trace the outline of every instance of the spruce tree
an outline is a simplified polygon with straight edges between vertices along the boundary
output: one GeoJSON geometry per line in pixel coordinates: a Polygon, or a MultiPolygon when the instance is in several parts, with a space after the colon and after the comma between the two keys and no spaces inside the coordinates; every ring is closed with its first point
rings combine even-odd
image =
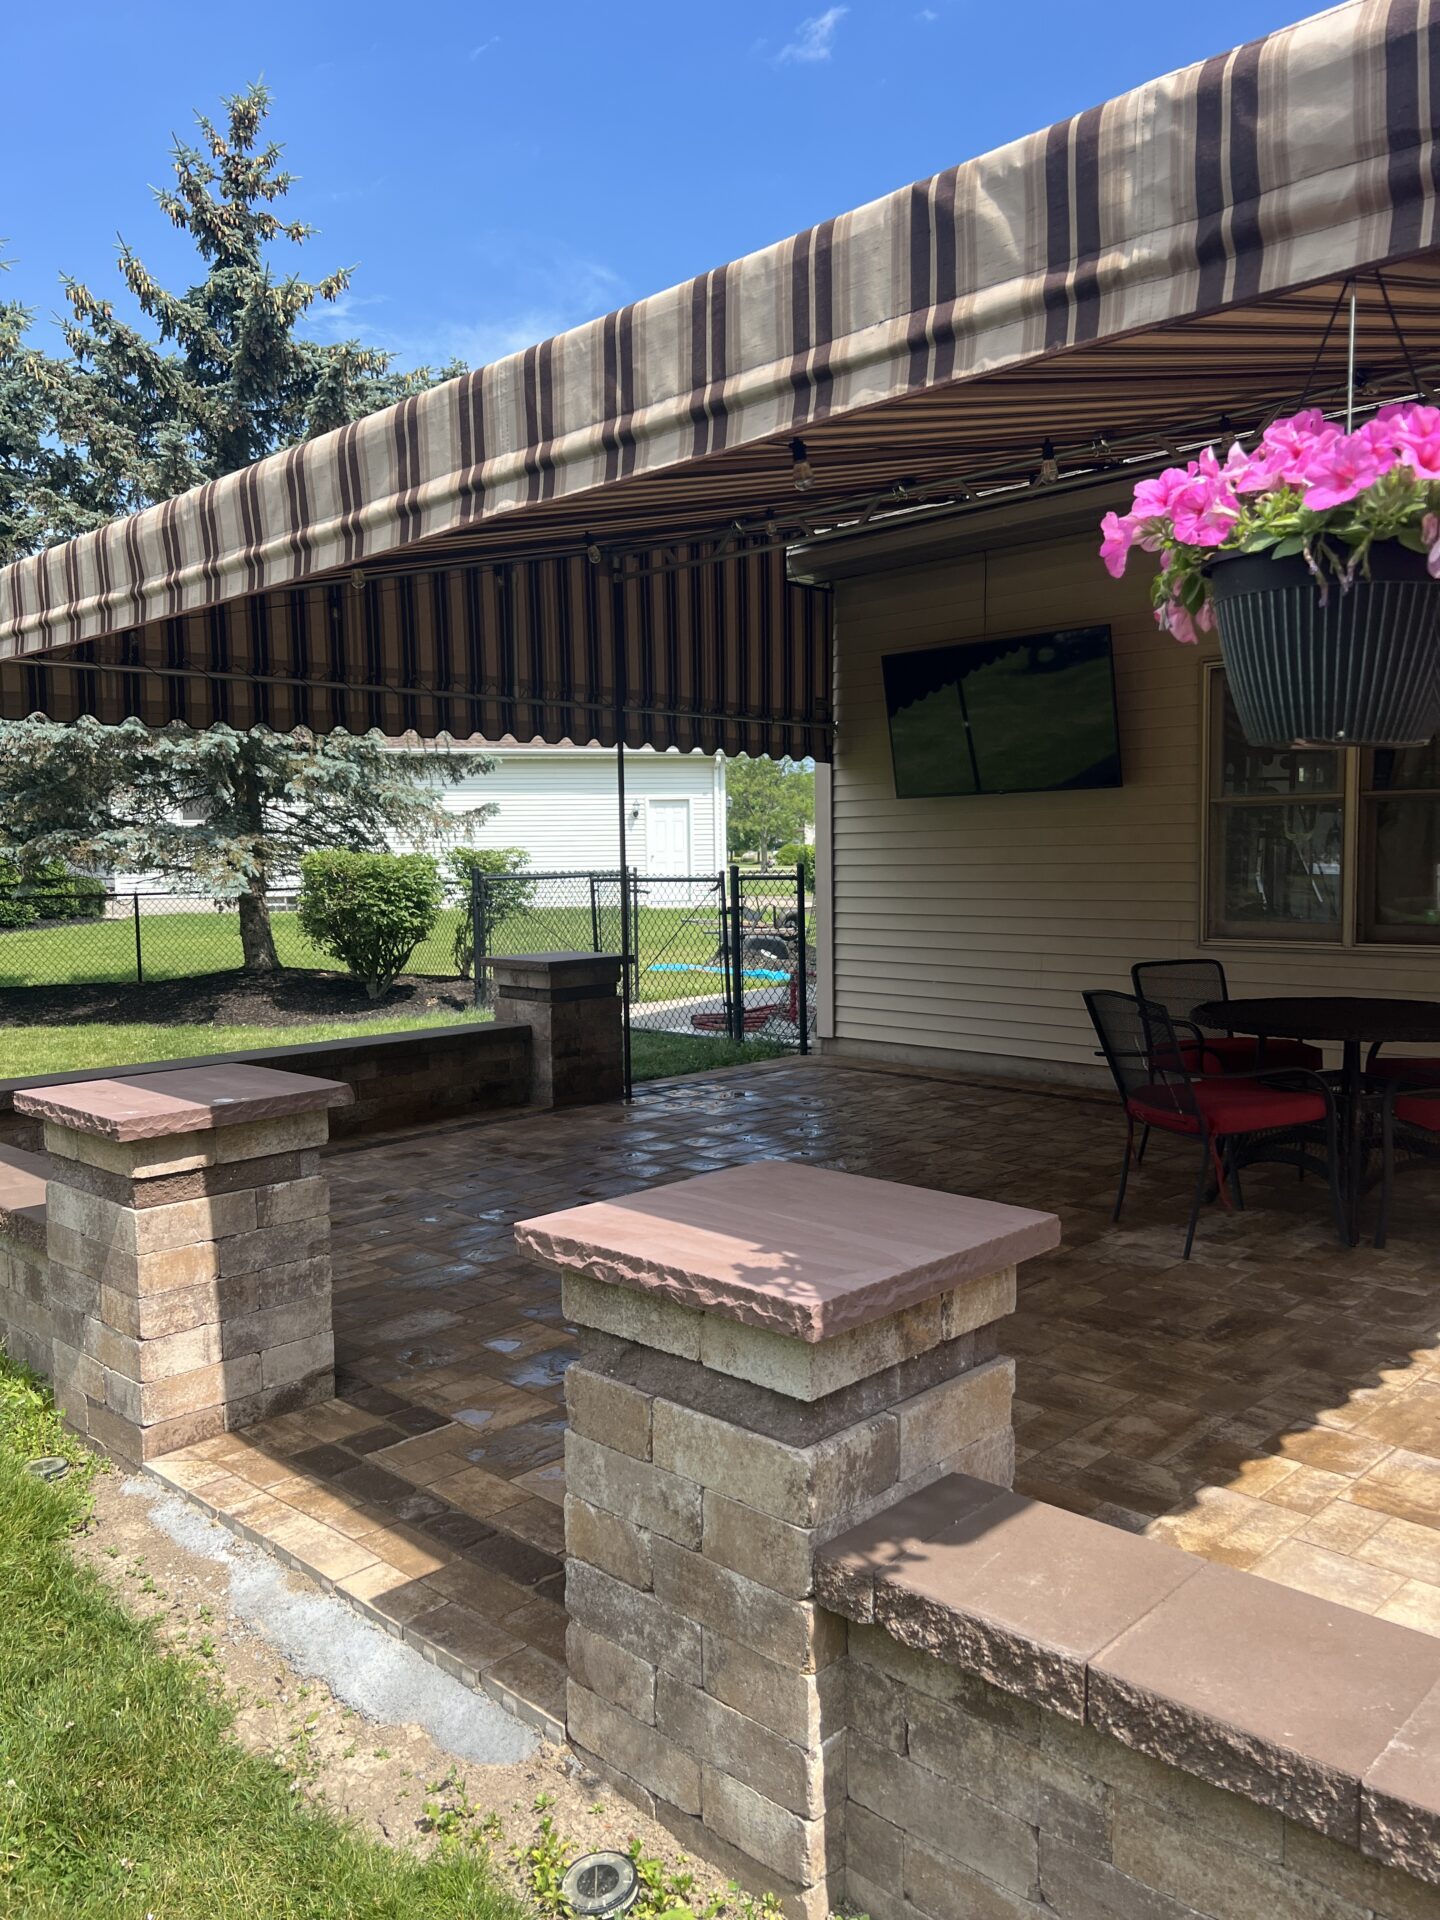
{"type": "Polygon", "coordinates": [[[54,487],[42,490],[43,543],[143,508],[373,411],[464,369],[394,371],[391,354],[350,341],[323,344],[296,331],[317,304],[334,303],[348,289],[352,269],[342,268],[313,281],[275,271],[269,258],[276,243],[304,244],[316,230],[281,209],[296,177],[282,167],[282,146],[264,136],[271,96],[259,83],[226,99],[221,123],[197,113],[198,141],[176,141],[172,151],[174,186],[155,191],[162,213],[194,242],[204,273],[183,293],[168,292],[128,243],[118,247],[119,272],[145,323],[132,326],[109,301],[75,278],[63,280],[69,313],[63,329],[73,360],[46,369],[60,450],[69,463],[67,500],[57,501],[54,487]]]}

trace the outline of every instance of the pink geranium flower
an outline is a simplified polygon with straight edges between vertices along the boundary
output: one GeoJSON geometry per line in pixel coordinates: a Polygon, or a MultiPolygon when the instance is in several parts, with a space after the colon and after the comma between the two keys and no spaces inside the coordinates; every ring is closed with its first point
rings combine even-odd
{"type": "Polygon", "coordinates": [[[1342,436],[1340,428],[1327,422],[1319,409],[1311,409],[1289,418],[1272,422],[1261,436],[1261,456],[1268,471],[1274,476],[1270,484],[1304,485],[1308,471],[1315,458],[1342,436]]]}
{"type": "Polygon", "coordinates": [[[1111,576],[1118,579],[1123,575],[1131,548],[1139,530],[1138,518],[1133,514],[1121,516],[1112,511],[1106,513],[1101,522],[1102,536],[1100,555],[1111,576]]]}
{"type": "Polygon", "coordinates": [[[1175,468],[1167,469],[1158,476],[1139,481],[1134,489],[1133,516],[1140,522],[1171,516],[1175,498],[1193,483],[1195,467],[1193,462],[1189,469],[1175,468]]]}
{"type": "Polygon", "coordinates": [[[1405,402],[1380,409],[1359,429],[1347,433],[1316,408],[1270,423],[1251,451],[1234,442],[1222,459],[1212,445],[1188,463],[1137,483],[1129,513],[1108,513],[1103,520],[1101,555],[1112,576],[1120,577],[1135,547],[1158,553],[1161,567],[1151,587],[1158,625],[1187,645],[1214,624],[1208,572],[1216,552],[1302,554],[1320,593],[1337,577],[1344,586],[1369,570],[1369,551],[1378,542],[1423,540],[1430,575],[1440,581],[1440,407],[1405,402]]]}
{"type": "MultiPolygon", "coordinates": [[[[1349,435],[1342,435],[1314,452],[1303,467],[1301,477],[1305,492],[1304,504],[1309,510],[1320,511],[1348,503],[1376,481],[1387,468],[1386,455],[1377,448],[1373,439],[1363,430],[1349,435]]],[[[1391,453],[1387,465],[1395,464],[1391,453]]]]}
{"type": "Polygon", "coordinates": [[[1409,410],[1412,417],[1394,432],[1393,441],[1396,457],[1411,468],[1421,478],[1427,480],[1440,479],[1440,409],[1417,407],[1409,410]]]}

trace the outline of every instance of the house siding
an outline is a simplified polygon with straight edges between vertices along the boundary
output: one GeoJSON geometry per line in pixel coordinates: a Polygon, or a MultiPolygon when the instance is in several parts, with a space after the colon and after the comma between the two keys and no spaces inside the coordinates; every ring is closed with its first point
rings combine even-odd
{"type": "MultiPolygon", "coordinates": [[[[498,810],[483,823],[464,832],[465,842],[478,847],[523,847],[529,855],[531,868],[541,871],[612,869],[620,864],[614,753],[534,749],[494,754],[495,770],[443,790],[442,805],[455,814],[486,803],[498,810]]],[[[690,872],[714,873],[724,858],[723,781],[714,758],[637,751],[626,756],[627,849],[629,863],[643,873],[650,869],[650,799],[686,799],[690,814],[690,872]]]]}
{"type": "Polygon", "coordinates": [[[1079,995],[1086,986],[1128,987],[1132,961],[1213,951],[1225,961],[1232,991],[1310,991],[1425,996],[1440,993],[1440,955],[1433,950],[1200,945],[1202,686],[1204,654],[1156,634],[1143,567],[1119,583],[1108,578],[1088,538],[956,555],[953,561],[839,581],[836,593],[837,744],[828,821],[832,967],[826,1028],[836,1045],[910,1058],[919,1050],[1051,1077],[1092,1078],[1095,1044],[1079,995]],[[895,799],[880,661],[887,652],[951,641],[1096,623],[1112,626],[1125,785],[1119,790],[902,801],[895,799]]]}

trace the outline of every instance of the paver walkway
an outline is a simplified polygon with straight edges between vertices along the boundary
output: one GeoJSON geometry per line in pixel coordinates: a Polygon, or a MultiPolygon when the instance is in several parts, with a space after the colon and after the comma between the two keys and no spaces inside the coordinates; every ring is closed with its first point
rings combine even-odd
{"type": "Polygon", "coordinates": [[[516,1256],[513,1219],[747,1160],[783,1156],[1055,1211],[1065,1223],[1062,1250],[1023,1267],[1020,1312],[1001,1328],[1002,1346],[1020,1359],[1016,1421],[1024,1492],[1440,1635],[1440,1174],[1402,1177],[1389,1249],[1337,1247],[1320,1187],[1281,1170],[1246,1175],[1246,1213],[1206,1212],[1193,1261],[1179,1261],[1193,1152],[1156,1139],[1117,1230],[1108,1220],[1122,1132],[1114,1100],[893,1070],[790,1062],[642,1090],[634,1105],[497,1119],[333,1152],[338,1400],[166,1458],[160,1471],[228,1521],[327,1579],[453,1669],[554,1732],[563,1703],[563,1373],[571,1352],[555,1278],[516,1256]]]}

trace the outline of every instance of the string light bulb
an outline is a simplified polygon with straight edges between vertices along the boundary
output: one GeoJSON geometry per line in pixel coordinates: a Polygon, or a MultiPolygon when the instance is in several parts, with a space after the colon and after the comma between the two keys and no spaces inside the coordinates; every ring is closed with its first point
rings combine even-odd
{"type": "Polygon", "coordinates": [[[792,475],[795,488],[800,491],[808,491],[814,486],[815,476],[804,440],[798,437],[791,440],[790,449],[792,460],[792,475]]]}
{"type": "Polygon", "coordinates": [[[1059,480],[1060,473],[1053,442],[1048,436],[1042,444],[1042,456],[1038,476],[1039,484],[1053,484],[1059,480]]]}

